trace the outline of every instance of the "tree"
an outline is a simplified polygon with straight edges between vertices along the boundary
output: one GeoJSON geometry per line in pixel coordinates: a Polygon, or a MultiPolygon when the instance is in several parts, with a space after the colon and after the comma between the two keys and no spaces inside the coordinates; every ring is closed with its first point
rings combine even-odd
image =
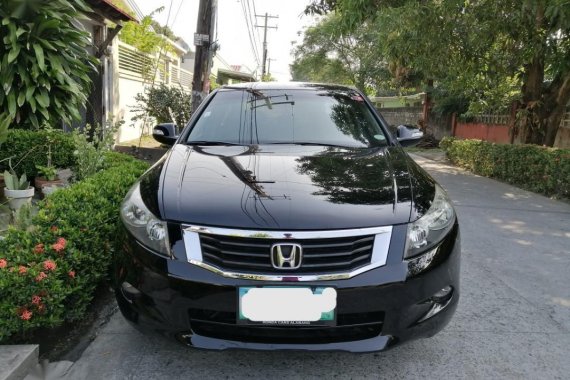
{"type": "Polygon", "coordinates": [[[183,128],[190,119],[191,111],[191,95],[179,88],[173,87],[171,88],[163,84],[158,87],[151,87],[146,89],[144,93],[140,93],[135,96],[137,104],[134,108],[136,115],[133,120],[142,120],[146,119],[147,115],[155,118],[158,123],[175,122],[179,128],[183,128]]]}
{"type": "Polygon", "coordinates": [[[0,43],[0,82],[3,88],[0,92],[0,124],[21,128],[38,128],[46,126],[56,126],[63,121],[69,124],[74,120],[80,119],[79,109],[86,103],[91,83],[89,75],[95,68],[96,59],[89,54],[91,44],[89,34],[77,28],[77,22],[89,9],[83,0],[70,1],[62,0],[38,1],[3,0],[0,4],[0,35],[3,39],[0,43]]]}
{"type": "Polygon", "coordinates": [[[500,83],[506,93],[517,87],[520,102],[519,125],[522,141],[529,143],[553,145],[563,115],[570,98],[570,3],[565,0],[479,0],[475,1],[455,0],[316,0],[307,8],[307,12],[324,13],[334,10],[340,15],[343,31],[357,30],[363,22],[374,22],[386,31],[380,50],[388,59],[420,73],[426,78],[447,81],[451,88],[467,83],[469,91],[477,93],[477,86],[481,86],[479,96],[492,90],[495,84],[500,83]]]}
{"type": "Polygon", "coordinates": [[[307,29],[302,43],[293,50],[294,59],[291,69],[293,80],[347,84],[353,85],[363,91],[369,91],[379,86],[382,81],[390,77],[387,64],[378,53],[377,44],[377,34],[372,24],[365,23],[346,34],[337,34],[342,21],[338,15],[330,14],[324,18],[316,25],[307,29]]]}

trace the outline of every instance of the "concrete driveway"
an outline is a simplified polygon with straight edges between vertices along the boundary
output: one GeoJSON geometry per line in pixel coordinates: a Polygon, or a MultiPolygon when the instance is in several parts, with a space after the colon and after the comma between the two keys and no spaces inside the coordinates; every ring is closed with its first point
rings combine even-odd
{"type": "Polygon", "coordinates": [[[454,319],[445,330],[433,338],[412,342],[383,353],[358,355],[343,353],[241,352],[211,352],[190,350],[158,337],[142,335],[128,325],[117,312],[75,364],[74,369],[92,379],[148,379],[185,378],[214,379],[252,378],[271,379],[294,378],[424,378],[496,378],[567,379],[570,375],[570,206],[495,181],[470,174],[439,162],[415,157],[448,191],[456,206],[462,230],[463,257],[462,262],[462,297],[454,319]]]}

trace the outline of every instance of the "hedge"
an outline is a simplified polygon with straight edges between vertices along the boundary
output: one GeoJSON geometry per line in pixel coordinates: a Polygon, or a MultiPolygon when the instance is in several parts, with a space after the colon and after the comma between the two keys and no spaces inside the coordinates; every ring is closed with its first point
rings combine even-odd
{"type": "Polygon", "coordinates": [[[108,273],[116,237],[119,206],[128,189],[149,165],[117,152],[105,155],[106,169],[84,180],[51,195],[39,204],[39,211],[33,220],[33,228],[26,231],[10,229],[0,243],[0,342],[6,341],[11,337],[21,337],[33,329],[58,326],[65,321],[78,320],[82,317],[93,296],[95,288],[108,273]]]}
{"type": "Polygon", "coordinates": [[[51,137],[53,141],[51,148],[53,165],[59,168],[65,168],[72,167],[76,161],[73,153],[75,150],[75,145],[72,134],[59,131],[54,131],[36,130],[32,131],[26,130],[13,129],[8,132],[7,140],[0,148],[0,173],[8,168],[8,161],[2,161],[4,158],[13,157],[12,162],[14,164],[25,156],[25,157],[17,168],[17,173],[25,173],[29,177],[35,177],[37,173],[36,165],[46,166],[47,162],[47,148],[46,144],[48,133],[51,133],[51,137]]]}
{"type": "Polygon", "coordinates": [[[455,164],[465,168],[477,174],[498,179],[527,190],[558,198],[570,199],[570,149],[551,148],[534,145],[513,145],[492,143],[479,140],[460,140],[446,136],[440,143],[440,147],[445,150],[448,158],[455,164]]]}

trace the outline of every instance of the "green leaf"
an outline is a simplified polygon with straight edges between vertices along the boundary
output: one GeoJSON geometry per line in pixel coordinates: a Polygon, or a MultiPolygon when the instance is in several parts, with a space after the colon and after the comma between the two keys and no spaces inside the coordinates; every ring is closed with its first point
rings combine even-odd
{"type": "Polygon", "coordinates": [[[34,43],[33,46],[37,60],[39,68],[43,71],[45,71],[45,67],[44,56],[43,48],[38,44],[34,43]]]}
{"type": "Polygon", "coordinates": [[[39,108],[39,112],[44,116],[45,120],[49,121],[50,117],[48,110],[44,108],[39,108]]]}
{"type": "Polygon", "coordinates": [[[10,50],[8,54],[8,63],[12,63],[18,56],[20,52],[20,47],[21,46],[17,45],[11,49],[10,50]]]}
{"type": "Polygon", "coordinates": [[[34,97],[32,97],[28,100],[33,113],[35,113],[37,109],[37,105],[36,101],[34,97]]]}
{"type": "Polygon", "coordinates": [[[52,68],[56,70],[57,71],[63,71],[63,70],[60,59],[56,55],[48,53],[47,56],[49,61],[50,61],[52,68]]]}
{"type": "Polygon", "coordinates": [[[51,20],[47,20],[40,23],[37,29],[36,33],[40,35],[42,34],[44,30],[53,29],[57,29],[60,23],[58,20],[52,19],[51,20]]]}
{"type": "Polygon", "coordinates": [[[25,95],[26,95],[24,91],[20,91],[17,101],[18,107],[22,107],[26,99],[25,95]]]}
{"type": "Polygon", "coordinates": [[[32,123],[32,124],[35,128],[39,128],[39,123],[37,118],[35,114],[34,113],[30,113],[32,114],[29,114],[29,118],[32,123]]]}
{"type": "Polygon", "coordinates": [[[8,101],[8,108],[9,114],[11,117],[15,117],[16,113],[16,99],[15,94],[16,93],[12,92],[8,95],[7,99],[8,101]]]}
{"type": "Polygon", "coordinates": [[[20,36],[26,32],[27,31],[23,28],[19,27],[16,32],[16,36],[19,38],[20,36]]]}
{"type": "Polygon", "coordinates": [[[35,88],[34,86],[30,86],[26,89],[25,96],[27,101],[30,101],[35,90],[35,88]]]}
{"type": "Polygon", "coordinates": [[[40,92],[35,94],[35,98],[37,102],[40,106],[45,108],[49,107],[50,101],[47,91],[45,89],[41,89],[40,92]]]}

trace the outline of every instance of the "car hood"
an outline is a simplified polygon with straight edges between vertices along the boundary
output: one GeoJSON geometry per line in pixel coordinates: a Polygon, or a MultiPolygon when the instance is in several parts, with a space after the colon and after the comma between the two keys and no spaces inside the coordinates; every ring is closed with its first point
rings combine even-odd
{"type": "Polygon", "coordinates": [[[389,147],[364,149],[287,145],[235,146],[189,146],[177,144],[171,150],[165,159],[152,169],[142,181],[145,192],[156,194],[155,200],[147,203],[155,204],[161,217],[169,221],[201,225],[251,229],[307,230],[357,228],[408,223],[412,212],[412,194],[410,173],[414,173],[419,168],[410,169],[411,161],[400,147],[389,147]]]}

